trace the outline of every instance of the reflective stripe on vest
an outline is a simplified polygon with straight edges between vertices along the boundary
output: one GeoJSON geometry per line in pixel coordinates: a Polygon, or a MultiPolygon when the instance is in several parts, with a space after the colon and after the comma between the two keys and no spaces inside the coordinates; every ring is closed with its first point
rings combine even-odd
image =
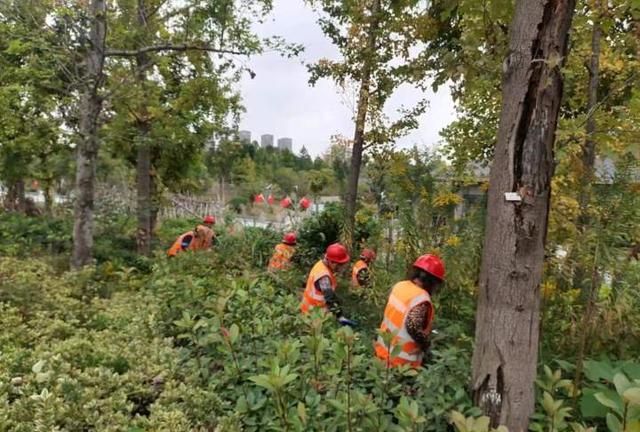
{"type": "MultiPolygon", "coordinates": [[[[184,249],[182,249],[182,245],[183,239],[187,236],[193,236],[194,235],[193,231],[189,231],[179,236],[169,249],[167,252],[168,257],[169,256],[175,256],[184,249]]],[[[192,238],[191,243],[193,243],[193,238],[192,238]]]]}
{"type": "Polygon", "coordinates": [[[309,274],[301,305],[300,308],[303,313],[307,313],[312,307],[327,308],[325,299],[323,293],[316,288],[315,283],[323,277],[328,276],[330,279],[332,291],[335,290],[337,286],[337,282],[335,277],[329,268],[328,268],[321,259],[320,261],[316,263],[309,274]]]}
{"type": "Polygon", "coordinates": [[[290,260],[293,255],[295,250],[293,246],[287,245],[282,243],[275,246],[275,251],[269,262],[268,269],[271,270],[282,270],[286,269],[290,267],[290,260]]]}
{"type": "MultiPolygon", "coordinates": [[[[406,320],[411,309],[422,303],[430,303],[433,311],[432,301],[428,293],[410,281],[401,281],[394,286],[390,295],[384,313],[384,317],[380,327],[381,332],[391,332],[396,334],[391,341],[391,349],[388,348],[380,335],[375,344],[376,355],[380,358],[389,362],[391,366],[398,366],[404,364],[408,364],[414,367],[420,367],[423,354],[420,346],[410,335],[406,327],[406,320]],[[390,353],[396,346],[400,346],[402,350],[394,357],[390,358],[390,353]]],[[[434,314],[433,313],[425,331],[430,332],[434,314]]]]}
{"type": "Polygon", "coordinates": [[[360,285],[357,276],[360,271],[368,268],[367,264],[362,260],[358,260],[354,265],[352,271],[352,286],[355,287],[360,287],[360,285]]]}

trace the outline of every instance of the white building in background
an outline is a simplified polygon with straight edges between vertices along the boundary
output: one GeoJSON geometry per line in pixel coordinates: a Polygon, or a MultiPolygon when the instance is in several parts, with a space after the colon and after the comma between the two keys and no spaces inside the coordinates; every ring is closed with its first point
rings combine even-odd
{"type": "Polygon", "coordinates": [[[273,147],[274,145],[274,136],[271,134],[263,134],[261,137],[261,146],[262,148],[273,147]]]}
{"type": "Polygon", "coordinates": [[[245,143],[251,143],[251,135],[252,137],[251,131],[244,130],[240,130],[239,133],[239,141],[245,143]]]}
{"type": "Polygon", "coordinates": [[[281,150],[285,150],[285,149],[291,152],[292,150],[292,139],[287,137],[285,137],[277,140],[278,149],[281,150]]]}

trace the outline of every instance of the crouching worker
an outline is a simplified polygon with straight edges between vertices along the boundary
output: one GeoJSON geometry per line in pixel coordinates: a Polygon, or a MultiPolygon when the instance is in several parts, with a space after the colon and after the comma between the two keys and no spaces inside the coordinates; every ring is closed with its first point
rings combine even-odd
{"type": "Polygon", "coordinates": [[[195,229],[182,234],[176,240],[167,252],[168,257],[172,257],[185,250],[206,250],[211,248],[215,237],[214,233],[210,227],[216,222],[212,215],[204,218],[202,225],[197,225],[195,229]]]}
{"type": "Polygon", "coordinates": [[[338,242],[329,246],[326,250],[324,257],[313,266],[308,276],[306,286],[300,308],[302,313],[306,314],[313,308],[320,308],[332,313],[342,325],[353,325],[354,323],[343,316],[339,301],[335,293],[337,285],[336,273],[339,273],[349,262],[350,258],[347,249],[338,242]]]}
{"type": "Polygon", "coordinates": [[[288,270],[291,266],[291,259],[295,252],[295,248],[297,241],[296,233],[291,232],[284,235],[281,244],[276,245],[274,253],[271,258],[268,265],[268,270],[272,272],[280,270],[288,270]]]}
{"type": "Polygon", "coordinates": [[[393,287],[384,312],[384,317],[380,327],[381,333],[389,332],[397,334],[391,339],[391,346],[387,346],[382,336],[378,336],[375,346],[375,352],[378,357],[392,366],[408,365],[418,369],[423,363],[423,358],[429,349],[429,336],[431,332],[435,313],[432,301],[432,297],[445,278],[445,268],[443,263],[437,256],[428,254],[419,257],[414,263],[409,279],[398,283],[393,287]],[[389,356],[397,345],[402,348],[395,357],[389,356]]]}
{"type": "Polygon", "coordinates": [[[351,283],[353,288],[360,288],[365,287],[369,285],[370,277],[369,266],[372,264],[376,257],[376,253],[370,249],[363,249],[361,253],[360,258],[354,265],[352,269],[352,279],[351,283]]]}

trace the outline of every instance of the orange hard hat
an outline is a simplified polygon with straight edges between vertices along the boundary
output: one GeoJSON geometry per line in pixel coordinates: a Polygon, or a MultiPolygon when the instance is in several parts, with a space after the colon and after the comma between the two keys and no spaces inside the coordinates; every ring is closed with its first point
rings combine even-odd
{"type": "Polygon", "coordinates": [[[375,260],[376,256],[376,252],[370,249],[363,249],[361,253],[360,258],[366,260],[370,262],[372,262],[375,260]]]}
{"type": "Polygon", "coordinates": [[[215,217],[211,215],[208,215],[204,217],[203,222],[205,224],[215,224],[215,217]]]}
{"type": "Polygon", "coordinates": [[[344,246],[339,243],[334,243],[327,247],[325,256],[327,260],[340,264],[347,263],[350,259],[350,257],[347,250],[344,246]]]}
{"type": "Polygon", "coordinates": [[[440,258],[434,255],[430,254],[426,254],[421,256],[414,262],[413,266],[417,268],[421,269],[430,274],[443,281],[445,280],[445,268],[444,264],[440,258]]]}
{"type": "Polygon", "coordinates": [[[295,233],[294,232],[290,232],[290,233],[285,234],[282,241],[283,241],[283,243],[290,245],[295,245],[297,242],[297,237],[295,233]]]}

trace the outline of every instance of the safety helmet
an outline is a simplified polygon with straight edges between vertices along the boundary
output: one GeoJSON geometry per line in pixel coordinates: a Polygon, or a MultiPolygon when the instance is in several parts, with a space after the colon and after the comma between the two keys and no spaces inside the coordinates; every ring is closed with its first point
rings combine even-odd
{"type": "Polygon", "coordinates": [[[347,263],[350,259],[350,257],[347,250],[344,246],[339,243],[334,243],[327,247],[325,256],[328,261],[334,262],[340,264],[347,263]]]}
{"type": "Polygon", "coordinates": [[[211,215],[208,215],[204,217],[203,222],[205,224],[215,224],[215,217],[211,215]]]}
{"type": "Polygon", "coordinates": [[[445,280],[445,268],[444,264],[440,258],[434,255],[430,254],[426,254],[421,256],[414,262],[413,266],[426,272],[443,281],[445,280]]]}
{"type": "Polygon", "coordinates": [[[290,233],[285,234],[282,240],[282,242],[288,245],[295,245],[297,241],[297,237],[295,233],[294,232],[290,232],[290,233]]]}
{"type": "Polygon", "coordinates": [[[375,260],[376,256],[376,252],[370,249],[363,249],[361,253],[360,258],[369,262],[373,262],[375,260]]]}

